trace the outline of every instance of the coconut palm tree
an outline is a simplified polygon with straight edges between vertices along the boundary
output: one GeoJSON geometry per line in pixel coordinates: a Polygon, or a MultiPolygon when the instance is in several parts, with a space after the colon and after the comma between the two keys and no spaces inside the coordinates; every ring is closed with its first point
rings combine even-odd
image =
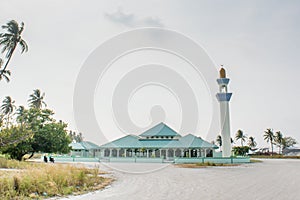
{"type": "Polygon", "coordinates": [[[5,70],[1,69],[3,64],[3,60],[1,58],[0,60],[0,81],[3,79],[7,81],[5,82],[9,82],[9,77],[11,74],[9,70],[5,70]]]}
{"type": "Polygon", "coordinates": [[[15,115],[16,113],[17,118],[16,118],[19,123],[23,124],[24,120],[24,113],[25,109],[24,106],[19,106],[18,109],[17,108],[15,115]]]}
{"type": "Polygon", "coordinates": [[[11,99],[11,97],[10,96],[6,96],[3,101],[1,107],[1,112],[5,117],[6,115],[6,125],[8,128],[10,118],[10,114],[12,114],[15,108],[15,104],[14,106],[15,101],[11,99]]]}
{"type": "Polygon", "coordinates": [[[269,128],[265,131],[264,132],[264,140],[266,140],[269,144],[270,142],[271,147],[271,151],[273,156],[273,145],[274,137],[273,130],[269,128]]]}
{"type": "Polygon", "coordinates": [[[219,147],[221,151],[222,142],[222,138],[221,135],[218,135],[216,139],[216,143],[219,147]]]}
{"type": "Polygon", "coordinates": [[[235,140],[236,138],[237,142],[239,139],[241,142],[241,146],[243,146],[243,142],[245,142],[247,137],[246,138],[246,134],[245,136],[242,130],[238,130],[236,134],[235,140]]]}
{"type": "Polygon", "coordinates": [[[24,24],[22,21],[20,26],[15,20],[10,20],[7,24],[2,26],[2,28],[7,31],[5,32],[0,34],[0,46],[2,46],[2,53],[6,52],[5,56],[7,59],[3,69],[0,73],[0,76],[4,74],[8,65],[17,46],[21,46],[21,53],[27,52],[28,50],[28,46],[26,42],[23,39],[21,35],[24,29],[24,24]]]}
{"type": "Polygon", "coordinates": [[[28,99],[29,105],[32,108],[41,109],[43,105],[46,106],[48,105],[43,101],[45,94],[46,93],[41,94],[41,91],[39,89],[35,89],[31,95],[29,97],[29,101],[28,99]]]}
{"type": "Polygon", "coordinates": [[[283,144],[284,140],[283,142],[284,138],[283,140],[283,134],[279,131],[278,131],[275,133],[274,140],[276,143],[279,149],[279,154],[281,154],[281,148],[283,144]]]}
{"type": "Polygon", "coordinates": [[[250,136],[248,139],[248,144],[250,148],[255,148],[257,144],[254,137],[250,136]]]}

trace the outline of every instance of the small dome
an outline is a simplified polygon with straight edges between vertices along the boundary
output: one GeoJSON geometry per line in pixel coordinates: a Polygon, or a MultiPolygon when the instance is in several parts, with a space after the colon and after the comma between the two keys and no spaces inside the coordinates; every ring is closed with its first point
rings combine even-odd
{"type": "Polygon", "coordinates": [[[220,78],[226,78],[226,72],[224,68],[221,68],[219,72],[220,74],[220,78]]]}

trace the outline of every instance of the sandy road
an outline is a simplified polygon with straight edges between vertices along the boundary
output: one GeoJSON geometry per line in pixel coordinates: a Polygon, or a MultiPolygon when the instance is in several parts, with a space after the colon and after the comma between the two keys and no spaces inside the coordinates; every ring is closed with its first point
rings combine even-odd
{"type": "Polygon", "coordinates": [[[258,163],[248,164],[236,167],[215,167],[194,169],[180,168],[165,164],[131,163],[113,163],[106,165],[101,164],[100,168],[109,172],[117,179],[110,187],[104,190],[91,193],[85,195],[69,197],[64,199],[81,200],[91,199],[100,200],[151,200],[185,200],[212,199],[216,200],[229,199],[258,200],[262,199],[266,200],[270,199],[275,200],[295,200],[300,199],[300,160],[264,160],[264,163],[258,163]]]}

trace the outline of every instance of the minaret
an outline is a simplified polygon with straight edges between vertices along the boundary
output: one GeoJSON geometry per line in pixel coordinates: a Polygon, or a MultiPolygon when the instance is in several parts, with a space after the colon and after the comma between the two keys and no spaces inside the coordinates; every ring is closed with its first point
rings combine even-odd
{"type": "Polygon", "coordinates": [[[222,157],[230,157],[231,155],[231,144],[230,123],[229,102],[230,101],[232,94],[233,93],[228,93],[227,88],[227,86],[230,80],[229,78],[226,78],[226,72],[224,68],[221,68],[220,73],[220,77],[217,81],[219,86],[219,93],[216,94],[218,100],[220,104],[220,114],[221,120],[220,118],[221,126],[222,146],[222,157]]]}

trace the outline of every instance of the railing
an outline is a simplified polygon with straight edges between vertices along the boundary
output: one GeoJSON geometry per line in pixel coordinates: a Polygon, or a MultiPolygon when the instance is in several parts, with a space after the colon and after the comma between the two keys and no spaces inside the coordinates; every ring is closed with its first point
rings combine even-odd
{"type": "Polygon", "coordinates": [[[195,163],[204,163],[208,162],[215,163],[233,164],[244,163],[250,163],[250,157],[229,157],[225,158],[221,157],[207,157],[191,158],[179,157],[170,159],[156,158],[134,157],[103,157],[99,158],[95,157],[86,157],[66,156],[61,156],[57,157],[54,157],[56,163],[57,162],[112,162],[143,163],[195,163]]]}
{"type": "Polygon", "coordinates": [[[215,163],[232,164],[245,163],[250,163],[250,157],[202,157],[200,158],[176,158],[174,161],[174,163],[204,163],[208,162],[215,163]]]}

